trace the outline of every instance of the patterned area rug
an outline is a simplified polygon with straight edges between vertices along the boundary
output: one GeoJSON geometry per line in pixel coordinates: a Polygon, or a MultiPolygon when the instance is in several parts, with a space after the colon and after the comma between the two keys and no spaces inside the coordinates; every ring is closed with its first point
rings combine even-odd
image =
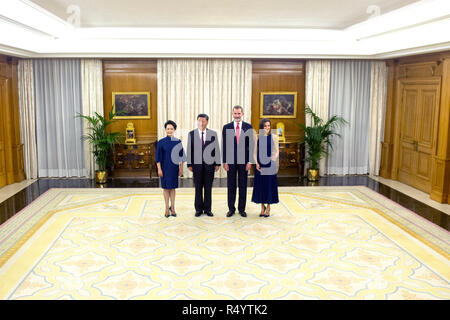
{"type": "Polygon", "coordinates": [[[177,189],[177,217],[163,218],[163,198],[161,189],[51,189],[0,227],[0,299],[450,299],[450,233],[365,187],[280,187],[280,203],[272,207],[271,218],[259,218],[259,205],[247,202],[247,219],[236,215],[227,219],[226,188],[213,189],[213,217],[194,217],[194,189],[177,189]]]}

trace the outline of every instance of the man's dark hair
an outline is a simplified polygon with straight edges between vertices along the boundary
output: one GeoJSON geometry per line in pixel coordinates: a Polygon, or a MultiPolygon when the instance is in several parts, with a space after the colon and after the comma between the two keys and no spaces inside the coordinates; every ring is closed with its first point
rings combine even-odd
{"type": "Polygon", "coordinates": [[[197,120],[200,118],[205,118],[208,122],[209,120],[209,116],[206,114],[200,114],[197,116],[197,120]]]}

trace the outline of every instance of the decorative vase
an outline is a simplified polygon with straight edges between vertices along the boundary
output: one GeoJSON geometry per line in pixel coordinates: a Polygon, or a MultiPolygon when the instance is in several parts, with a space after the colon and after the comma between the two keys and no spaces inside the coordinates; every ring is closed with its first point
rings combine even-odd
{"type": "Polygon", "coordinates": [[[308,181],[318,181],[320,176],[319,175],[319,170],[317,169],[308,169],[308,172],[307,177],[308,181]]]}
{"type": "Polygon", "coordinates": [[[107,171],[102,171],[96,170],[95,173],[96,173],[95,180],[98,183],[103,184],[107,182],[108,175],[107,171]]]}

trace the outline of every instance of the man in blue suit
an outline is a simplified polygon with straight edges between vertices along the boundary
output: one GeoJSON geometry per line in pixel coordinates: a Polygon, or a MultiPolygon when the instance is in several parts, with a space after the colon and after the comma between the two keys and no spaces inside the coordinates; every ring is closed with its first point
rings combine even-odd
{"type": "Polygon", "coordinates": [[[254,141],[254,131],[252,125],[242,120],[244,114],[242,106],[233,106],[233,121],[223,126],[222,135],[222,145],[223,165],[227,173],[228,210],[227,217],[231,217],[236,211],[235,203],[236,199],[236,187],[239,186],[239,192],[238,211],[243,218],[247,216],[245,210],[246,204],[248,171],[251,167],[251,163],[254,163],[253,155],[254,141]]]}

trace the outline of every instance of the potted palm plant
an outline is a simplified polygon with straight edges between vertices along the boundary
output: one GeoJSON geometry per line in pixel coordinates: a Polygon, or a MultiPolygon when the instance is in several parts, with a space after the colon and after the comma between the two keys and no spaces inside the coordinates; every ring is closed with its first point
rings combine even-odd
{"type": "Polygon", "coordinates": [[[330,139],[333,135],[340,137],[336,130],[339,126],[349,123],[344,119],[336,115],[331,116],[329,120],[326,122],[314,113],[310,107],[306,105],[305,114],[311,116],[312,122],[312,126],[306,126],[300,122],[299,125],[305,133],[305,137],[304,139],[307,149],[307,156],[305,160],[309,165],[307,177],[309,181],[315,181],[319,180],[319,163],[322,158],[328,156],[328,146],[332,151],[333,147],[330,139]]]}
{"type": "Polygon", "coordinates": [[[87,140],[92,145],[94,158],[98,166],[98,170],[95,171],[96,174],[95,179],[97,183],[106,183],[108,175],[107,170],[110,164],[111,154],[115,144],[119,142],[120,138],[125,134],[118,132],[107,132],[106,129],[110,124],[118,120],[112,120],[115,115],[111,110],[109,113],[109,120],[96,112],[94,115],[90,116],[80,114],[76,117],[80,117],[88,121],[88,128],[89,132],[83,136],[83,140],[87,140]]]}

